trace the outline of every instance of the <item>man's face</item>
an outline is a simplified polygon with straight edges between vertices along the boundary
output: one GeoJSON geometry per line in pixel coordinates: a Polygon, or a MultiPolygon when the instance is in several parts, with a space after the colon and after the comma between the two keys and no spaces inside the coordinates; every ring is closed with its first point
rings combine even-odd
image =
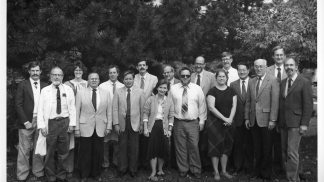
{"type": "Polygon", "coordinates": [[[201,73],[204,69],[206,64],[205,65],[205,61],[204,58],[200,57],[198,57],[195,61],[195,70],[197,73],[201,73]]]}
{"type": "Polygon", "coordinates": [[[142,61],[138,63],[137,68],[140,73],[145,74],[147,69],[148,69],[148,66],[147,66],[145,61],[142,61]]]}
{"type": "Polygon", "coordinates": [[[116,68],[115,67],[110,69],[109,70],[109,78],[112,82],[116,82],[119,75],[119,73],[118,73],[116,68]]]}
{"type": "Polygon", "coordinates": [[[61,69],[57,68],[56,68],[52,70],[51,75],[51,81],[54,85],[58,85],[62,83],[63,77],[63,71],[61,69]]]}
{"type": "Polygon", "coordinates": [[[164,73],[163,74],[165,79],[168,79],[166,80],[171,81],[172,80],[174,76],[174,72],[173,72],[171,67],[170,66],[166,66],[164,69],[164,73]]]}
{"type": "Polygon", "coordinates": [[[262,60],[257,60],[256,62],[255,60],[254,67],[256,75],[260,77],[264,76],[266,70],[266,66],[264,61],[262,60]]]}
{"type": "Polygon", "coordinates": [[[88,82],[90,87],[94,89],[95,88],[97,88],[100,82],[99,75],[95,73],[91,74],[90,74],[88,78],[88,82]]]}
{"type": "Polygon", "coordinates": [[[32,68],[28,71],[30,75],[30,76],[34,81],[38,81],[40,77],[40,75],[42,71],[41,71],[39,66],[37,66],[32,68]]]}
{"type": "Polygon", "coordinates": [[[124,78],[123,82],[127,88],[129,88],[133,86],[134,80],[134,79],[132,74],[127,74],[124,78]]]}
{"type": "Polygon", "coordinates": [[[240,78],[240,79],[244,80],[248,77],[249,71],[245,65],[238,65],[238,74],[240,78]]]}
{"type": "Polygon", "coordinates": [[[189,76],[191,76],[189,71],[187,70],[183,70],[182,72],[181,70],[180,77],[180,78],[182,85],[186,86],[187,85],[190,83],[191,77],[189,76]]]}
{"type": "Polygon", "coordinates": [[[227,57],[223,57],[222,60],[223,65],[225,69],[229,69],[231,66],[231,64],[233,60],[230,56],[225,56],[227,57]]]}
{"type": "Polygon", "coordinates": [[[293,59],[290,59],[286,61],[284,65],[285,70],[289,78],[290,77],[291,77],[297,72],[298,68],[298,67],[293,59]]]}
{"type": "Polygon", "coordinates": [[[284,53],[284,50],[283,49],[279,49],[275,51],[274,52],[273,59],[275,60],[276,64],[283,64],[283,61],[286,57],[284,53]]]}

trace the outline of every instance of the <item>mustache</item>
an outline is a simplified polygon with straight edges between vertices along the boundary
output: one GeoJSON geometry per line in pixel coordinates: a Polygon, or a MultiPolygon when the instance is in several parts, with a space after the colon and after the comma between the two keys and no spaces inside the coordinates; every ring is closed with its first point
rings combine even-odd
{"type": "Polygon", "coordinates": [[[34,76],[40,76],[37,74],[33,74],[35,75],[31,75],[34,76]]]}
{"type": "Polygon", "coordinates": [[[142,70],[146,70],[143,68],[139,69],[142,70]]]}
{"type": "Polygon", "coordinates": [[[286,72],[289,71],[293,71],[293,69],[289,68],[288,69],[287,67],[286,72]]]}

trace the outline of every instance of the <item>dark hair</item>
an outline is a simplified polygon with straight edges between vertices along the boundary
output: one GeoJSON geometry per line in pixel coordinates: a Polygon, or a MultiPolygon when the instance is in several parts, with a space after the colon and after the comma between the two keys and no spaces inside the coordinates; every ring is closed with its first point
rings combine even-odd
{"type": "Polygon", "coordinates": [[[279,46],[274,47],[272,50],[273,56],[275,52],[276,51],[280,49],[282,49],[285,55],[285,52],[284,47],[283,47],[279,45],[279,46]]]}
{"type": "Polygon", "coordinates": [[[192,73],[190,68],[186,67],[182,67],[179,72],[180,77],[181,76],[181,72],[185,70],[188,70],[190,72],[190,76],[191,74],[192,73]]]}
{"type": "Polygon", "coordinates": [[[116,68],[118,74],[119,74],[119,70],[120,71],[118,66],[116,65],[110,65],[108,69],[108,73],[109,75],[109,70],[113,68],[116,68]]]}
{"type": "MultiPolygon", "coordinates": [[[[160,85],[166,84],[169,82],[165,79],[160,79],[157,83],[154,89],[153,88],[153,93],[156,95],[158,92],[158,90],[157,90],[160,85]]],[[[168,94],[168,92],[166,92],[166,97],[168,94]]],[[[166,89],[170,90],[170,88],[168,88],[166,89]]]]}
{"type": "Polygon", "coordinates": [[[231,59],[233,55],[231,53],[227,52],[223,52],[221,55],[222,58],[225,57],[229,56],[231,59]]]}
{"type": "Polygon", "coordinates": [[[148,60],[146,59],[141,59],[137,61],[137,66],[139,63],[144,61],[147,66],[147,64],[148,60]]]}
{"type": "Polygon", "coordinates": [[[242,65],[245,66],[246,66],[246,67],[249,71],[250,67],[246,62],[240,62],[239,64],[238,62],[237,69],[238,67],[238,66],[242,65]]]}
{"type": "Polygon", "coordinates": [[[100,81],[100,75],[96,72],[91,72],[90,74],[89,72],[88,79],[89,81],[89,76],[92,74],[97,74],[99,78],[100,81]]]}
{"type": "Polygon", "coordinates": [[[134,79],[134,72],[132,70],[129,70],[125,71],[123,75],[123,80],[127,75],[131,74],[133,77],[134,79]]]}
{"type": "Polygon", "coordinates": [[[288,57],[284,59],[284,63],[285,63],[289,60],[293,60],[294,61],[296,66],[300,65],[299,64],[299,61],[292,58],[292,57],[288,57]]]}
{"type": "Polygon", "coordinates": [[[29,63],[28,66],[28,70],[32,70],[30,69],[38,66],[39,66],[40,70],[42,70],[41,64],[37,61],[33,61],[29,63]]]}
{"type": "Polygon", "coordinates": [[[217,77],[219,74],[219,73],[223,72],[225,75],[227,79],[228,82],[228,76],[227,72],[223,69],[217,69],[215,75],[216,79],[217,77]]]}
{"type": "Polygon", "coordinates": [[[79,67],[83,72],[84,75],[88,74],[87,73],[87,69],[84,65],[79,59],[77,62],[76,60],[73,64],[73,72],[79,67]]]}

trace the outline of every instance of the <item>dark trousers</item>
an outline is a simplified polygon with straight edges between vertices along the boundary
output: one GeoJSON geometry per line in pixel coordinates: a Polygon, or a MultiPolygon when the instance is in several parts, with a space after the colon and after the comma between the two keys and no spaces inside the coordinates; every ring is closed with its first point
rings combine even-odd
{"type": "Polygon", "coordinates": [[[99,137],[96,132],[96,130],[94,130],[93,136],[89,137],[80,137],[80,159],[79,163],[80,167],[80,174],[81,178],[98,177],[100,176],[101,171],[101,166],[103,158],[103,144],[104,137],[99,137]]]}
{"type": "Polygon", "coordinates": [[[203,149],[201,146],[203,142],[203,133],[206,132],[206,128],[204,128],[204,130],[199,132],[199,137],[200,139],[198,143],[199,151],[202,167],[203,170],[212,169],[212,165],[210,157],[208,157],[208,152],[207,148],[203,149]]]}
{"type": "Polygon", "coordinates": [[[55,120],[49,120],[48,123],[48,134],[46,138],[47,150],[46,156],[45,159],[45,171],[46,177],[48,181],[56,181],[56,177],[57,178],[61,180],[66,179],[66,169],[64,165],[69,149],[67,138],[67,132],[69,124],[69,118],[63,118],[65,119],[55,120]],[[57,172],[55,172],[54,155],[56,149],[57,151],[58,157],[57,172]]]}
{"type": "Polygon", "coordinates": [[[119,146],[119,152],[117,161],[118,165],[118,170],[121,171],[126,171],[128,167],[129,168],[130,172],[137,172],[138,163],[139,151],[139,133],[133,130],[130,122],[130,118],[126,117],[126,122],[125,131],[124,131],[118,136],[119,146]],[[128,148],[129,145],[129,150],[128,148]]]}
{"type": "Polygon", "coordinates": [[[172,133],[170,139],[171,143],[170,152],[170,165],[175,168],[177,168],[176,154],[175,150],[174,137],[174,132],[172,129],[172,133]]]}
{"type": "Polygon", "coordinates": [[[272,161],[272,148],[274,137],[274,132],[276,132],[275,129],[271,130],[268,130],[268,127],[259,127],[256,121],[254,125],[251,129],[252,134],[253,138],[254,147],[255,161],[256,159],[255,175],[260,176],[264,179],[269,179],[271,174],[272,166],[271,167],[272,161]]]}
{"type": "Polygon", "coordinates": [[[147,160],[148,141],[149,138],[144,136],[144,134],[139,134],[139,166],[142,167],[149,167],[149,160],[147,160]]]}
{"type": "Polygon", "coordinates": [[[248,130],[244,124],[240,125],[242,126],[237,126],[236,129],[234,141],[233,152],[233,158],[235,166],[235,168],[243,168],[243,167],[252,171],[254,159],[254,153],[253,140],[251,130],[248,130]]]}
{"type": "Polygon", "coordinates": [[[281,139],[281,134],[277,132],[275,132],[274,137],[273,152],[274,166],[274,170],[282,170],[283,164],[282,156],[281,139]]]}

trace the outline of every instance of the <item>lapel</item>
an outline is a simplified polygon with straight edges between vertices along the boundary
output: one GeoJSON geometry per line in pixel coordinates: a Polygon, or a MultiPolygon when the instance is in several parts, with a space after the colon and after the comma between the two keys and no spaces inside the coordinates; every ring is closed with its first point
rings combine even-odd
{"type": "Polygon", "coordinates": [[[105,95],[103,93],[102,89],[101,89],[98,87],[97,86],[97,90],[101,90],[99,91],[99,95],[96,95],[100,97],[100,101],[99,108],[97,108],[97,111],[98,113],[100,109],[104,107],[103,106],[105,99],[104,100],[105,95]]]}
{"type": "MultiPolygon", "coordinates": [[[[134,104],[135,98],[136,93],[137,94],[136,88],[135,90],[133,86],[131,93],[131,107],[132,109],[134,104]]],[[[126,106],[126,108],[127,108],[127,107],[126,106]]]]}
{"type": "Polygon", "coordinates": [[[235,86],[234,84],[235,91],[236,89],[237,94],[242,102],[244,102],[242,98],[241,89],[240,82],[240,78],[238,81],[234,82],[235,86]]]}
{"type": "Polygon", "coordinates": [[[257,78],[257,76],[255,77],[251,80],[251,89],[250,89],[252,93],[251,95],[252,95],[255,100],[256,98],[256,85],[258,76],[257,78]]]}
{"type": "Polygon", "coordinates": [[[90,92],[92,92],[89,86],[84,93],[85,95],[84,96],[86,100],[87,103],[88,101],[88,106],[89,104],[91,108],[95,113],[95,111],[92,101],[90,94],[93,94],[90,92]]]}
{"type": "Polygon", "coordinates": [[[40,81],[40,90],[41,90],[46,86],[47,86],[45,83],[40,81]]]}
{"type": "Polygon", "coordinates": [[[151,80],[151,77],[149,73],[147,71],[146,75],[146,79],[144,83],[144,91],[146,91],[148,87],[151,80]]]}
{"type": "Polygon", "coordinates": [[[122,88],[120,93],[121,95],[122,102],[124,106],[125,111],[127,111],[127,98],[126,97],[127,89],[124,85],[123,90],[122,88]]]}
{"type": "Polygon", "coordinates": [[[47,92],[45,95],[45,97],[48,97],[49,98],[47,104],[46,104],[47,106],[46,107],[48,112],[46,114],[46,110],[44,113],[44,116],[48,118],[50,114],[51,109],[51,105],[53,101],[52,102],[53,96],[52,98],[53,94],[53,86],[52,84],[47,87],[49,89],[47,90],[43,90],[47,92]]]}
{"type": "Polygon", "coordinates": [[[258,98],[261,94],[263,90],[266,86],[268,84],[269,78],[267,73],[263,81],[262,82],[262,83],[259,90],[258,95],[256,98],[258,98]]]}
{"type": "Polygon", "coordinates": [[[286,97],[285,94],[286,87],[287,79],[284,79],[282,82],[281,86],[280,86],[282,97],[285,98],[286,97]]]}
{"type": "Polygon", "coordinates": [[[27,82],[25,82],[25,83],[28,91],[31,97],[33,102],[34,102],[33,92],[32,89],[30,80],[29,78],[27,82]]]}
{"type": "Polygon", "coordinates": [[[273,65],[272,67],[271,65],[270,74],[276,76],[275,73],[275,65],[273,65]]]}
{"type": "Polygon", "coordinates": [[[205,69],[202,76],[204,78],[204,82],[202,79],[200,85],[203,90],[204,87],[206,82],[208,82],[209,78],[207,75],[207,73],[205,69]]]}
{"type": "MultiPolygon", "coordinates": [[[[300,80],[300,76],[299,74],[296,78],[296,79],[289,90],[287,92],[286,98],[296,86],[300,80]]],[[[288,81],[288,78],[287,79],[288,81]]]]}

